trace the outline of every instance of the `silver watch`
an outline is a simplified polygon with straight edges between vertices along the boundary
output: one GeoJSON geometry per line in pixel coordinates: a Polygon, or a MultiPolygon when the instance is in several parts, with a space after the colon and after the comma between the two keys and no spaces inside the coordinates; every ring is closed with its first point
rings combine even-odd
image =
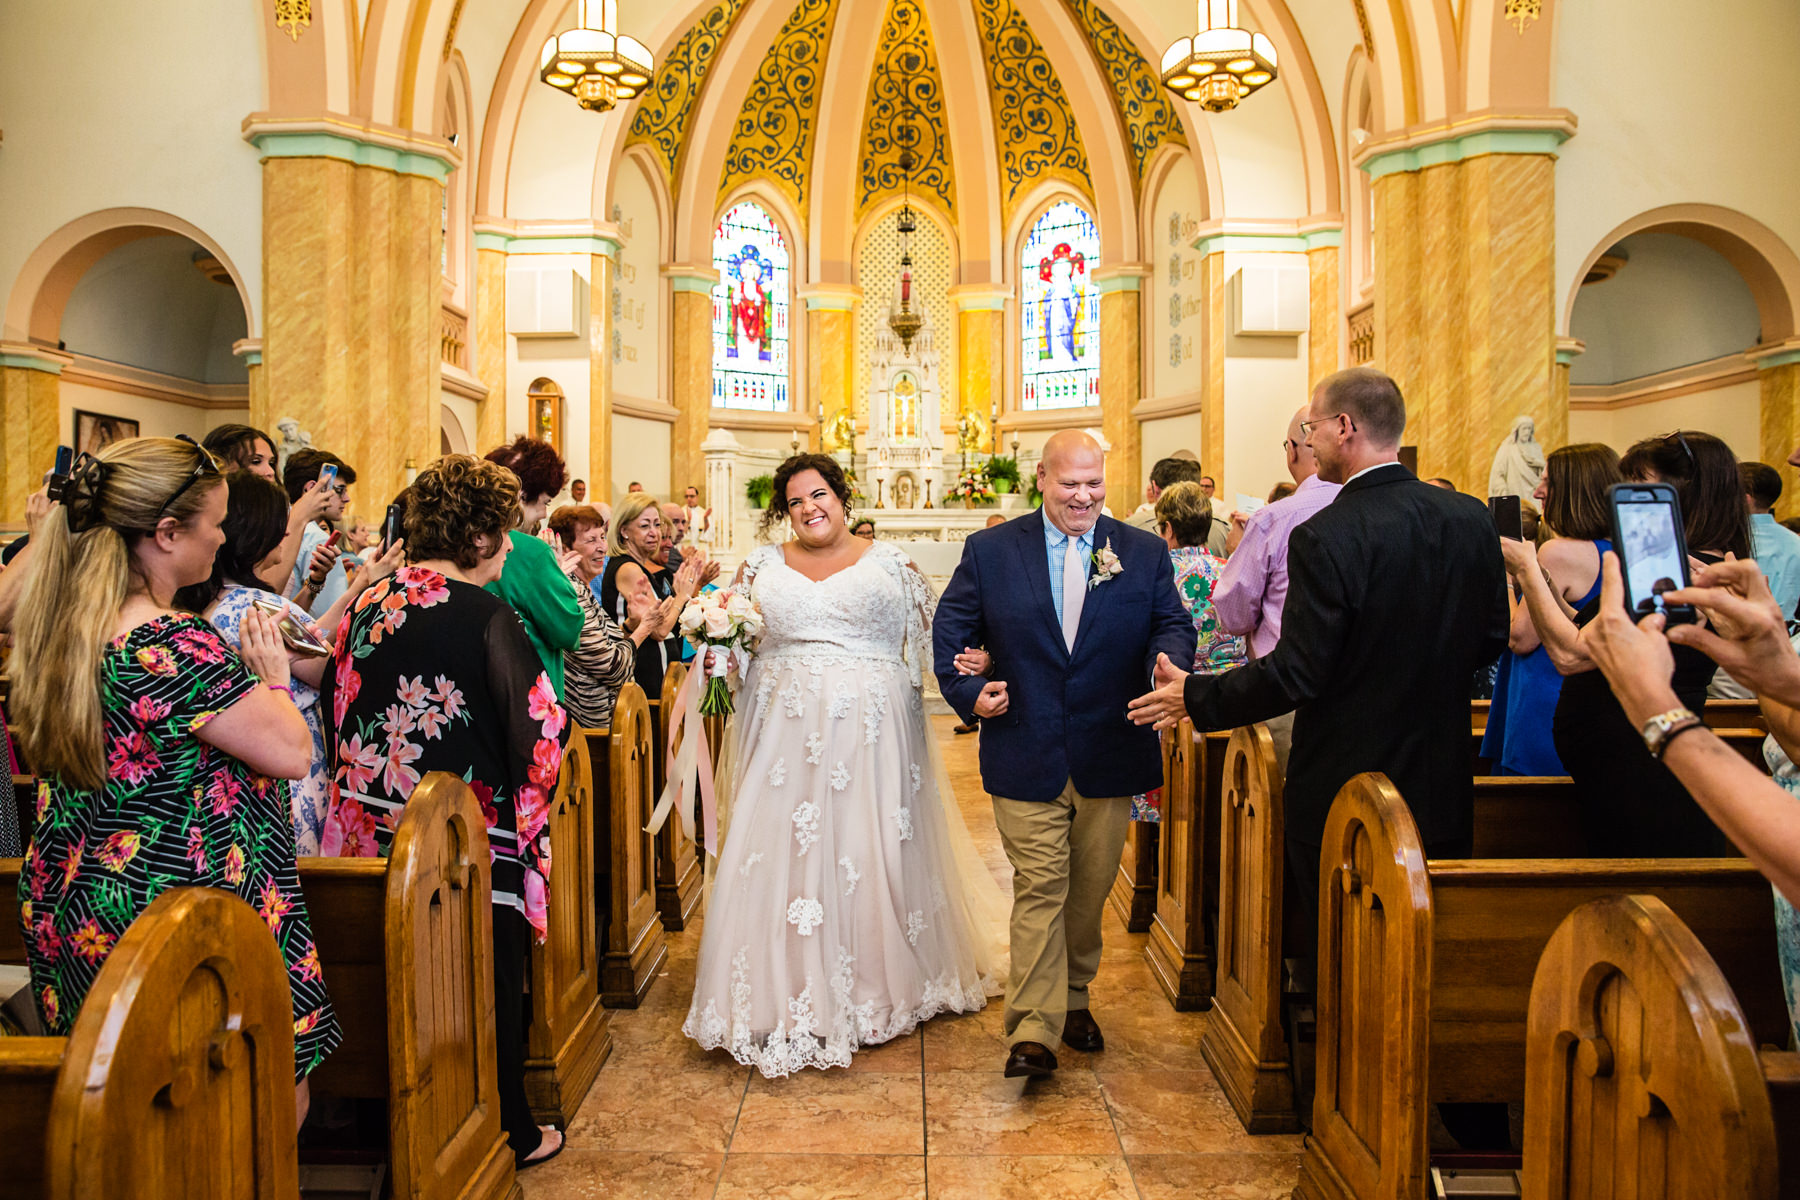
{"type": "Polygon", "coordinates": [[[1679,730],[1700,724],[1700,720],[1693,711],[1685,707],[1678,707],[1652,716],[1644,723],[1640,731],[1647,748],[1654,757],[1661,759],[1667,744],[1673,734],[1679,730]]]}

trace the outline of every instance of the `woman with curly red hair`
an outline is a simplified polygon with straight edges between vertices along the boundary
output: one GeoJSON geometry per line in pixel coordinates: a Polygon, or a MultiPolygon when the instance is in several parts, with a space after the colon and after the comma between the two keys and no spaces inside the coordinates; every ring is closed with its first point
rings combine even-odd
{"type": "Polygon", "coordinates": [[[565,464],[550,443],[521,436],[510,444],[488,452],[485,459],[509,470],[517,480],[519,493],[518,526],[509,533],[512,547],[503,572],[488,588],[517,612],[559,698],[564,688],[564,654],[579,648],[585,617],[554,542],[534,535],[546,516],[549,501],[561,491],[568,476],[565,464]]]}

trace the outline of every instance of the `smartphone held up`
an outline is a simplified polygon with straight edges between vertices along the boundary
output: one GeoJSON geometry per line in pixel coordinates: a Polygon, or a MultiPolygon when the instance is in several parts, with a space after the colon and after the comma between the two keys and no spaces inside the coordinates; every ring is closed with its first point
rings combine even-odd
{"type": "Polygon", "coordinates": [[[1499,537],[1514,540],[1524,541],[1521,503],[1521,498],[1515,494],[1489,497],[1488,503],[1492,519],[1499,537]]]}
{"type": "Polygon", "coordinates": [[[1696,618],[1692,607],[1667,603],[1663,595],[1690,586],[1689,561],[1678,497],[1673,486],[1665,483],[1623,483],[1611,485],[1608,493],[1615,547],[1626,588],[1626,606],[1636,619],[1660,611],[1668,624],[1690,623],[1696,618]]]}

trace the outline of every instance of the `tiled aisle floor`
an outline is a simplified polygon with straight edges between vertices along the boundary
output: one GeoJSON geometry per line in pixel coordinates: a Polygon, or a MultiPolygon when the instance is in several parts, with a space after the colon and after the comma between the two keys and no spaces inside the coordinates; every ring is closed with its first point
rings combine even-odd
{"type": "MultiPolygon", "coordinates": [[[[613,1013],[614,1050],[569,1132],[569,1147],[556,1161],[520,1175],[527,1200],[697,1200],[751,1197],[968,1200],[1169,1200],[1180,1198],[1286,1198],[1298,1173],[1299,1137],[1245,1135],[1201,1058],[1197,1042],[1206,1016],[1173,1012],[1143,962],[1144,936],[1128,934],[1109,912],[1104,966],[1093,988],[1095,1013],[1109,1044],[1099,1055],[1060,1051],[1061,1070],[1046,1084],[1005,1079],[1000,1001],[976,1015],[935,1019],[911,1037],[857,1055],[850,1070],[812,1071],[772,1083],[735,1064],[723,1051],[704,1055],[679,1032],[692,984],[699,929],[670,936],[669,964],[640,1010],[613,1013]]],[[[1007,868],[977,771],[975,737],[951,735],[952,718],[933,718],[969,829],[998,877],[1007,868]]]]}

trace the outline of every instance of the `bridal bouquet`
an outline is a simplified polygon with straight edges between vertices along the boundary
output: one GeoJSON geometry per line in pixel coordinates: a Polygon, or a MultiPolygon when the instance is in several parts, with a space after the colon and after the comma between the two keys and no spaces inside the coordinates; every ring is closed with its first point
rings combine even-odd
{"type": "Polygon", "coordinates": [[[734,709],[726,678],[734,661],[748,656],[750,648],[763,631],[763,618],[756,604],[742,593],[721,590],[697,595],[688,602],[679,619],[679,628],[701,655],[703,664],[706,650],[716,651],[700,704],[700,713],[729,715],[734,709]]]}

